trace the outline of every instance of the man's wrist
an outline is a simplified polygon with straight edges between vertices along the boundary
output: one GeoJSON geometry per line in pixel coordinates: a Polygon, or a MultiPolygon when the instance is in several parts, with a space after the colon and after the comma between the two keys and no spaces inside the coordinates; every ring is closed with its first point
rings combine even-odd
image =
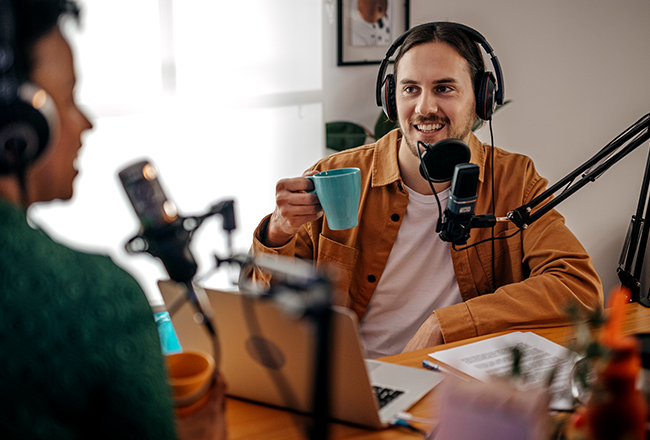
{"type": "Polygon", "coordinates": [[[289,242],[293,236],[288,235],[283,233],[278,234],[276,229],[272,225],[272,217],[269,217],[267,221],[262,224],[260,228],[260,240],[263,245],[270,248],[275,248],[283,246],[289,242]]]}

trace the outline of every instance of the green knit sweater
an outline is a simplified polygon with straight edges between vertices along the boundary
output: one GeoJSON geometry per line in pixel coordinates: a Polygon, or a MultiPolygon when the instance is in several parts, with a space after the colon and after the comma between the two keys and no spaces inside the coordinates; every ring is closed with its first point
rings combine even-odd
{"type": "Polygon", "coordinates": [[[0,438],[32,439],[130,438],[162,440],[175,437],[171,403],[159,340],[151,309],[143,292],[135,280],[107,257],[75,251],[54,241],[40,229],[29,227],[24,210],[0,200],[0,438]]]}

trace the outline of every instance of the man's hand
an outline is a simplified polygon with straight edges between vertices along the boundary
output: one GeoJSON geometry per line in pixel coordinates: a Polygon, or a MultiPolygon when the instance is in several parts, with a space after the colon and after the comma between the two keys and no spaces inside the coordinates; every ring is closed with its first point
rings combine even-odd
{"type": "Polygon", "coordinates": [[[313,182],[304,177],[316,173],[316,171],[307,171],[300,177],[280,180],[276,186],[276,207],[270,219],[265,236],[261,237],[264,245],[270,247],[277,247],[286,244],[300,229],[305,224],[319,218],[324,214],[316,193],[306,193],[314,189],[313,182]]]}
{"type": "Polygon", "coordinates": [[[437,317],[436,317],[435,313],[429,316],[403,350],[405,352],[413,351],[442,344],[444,342],[437,317]]]}

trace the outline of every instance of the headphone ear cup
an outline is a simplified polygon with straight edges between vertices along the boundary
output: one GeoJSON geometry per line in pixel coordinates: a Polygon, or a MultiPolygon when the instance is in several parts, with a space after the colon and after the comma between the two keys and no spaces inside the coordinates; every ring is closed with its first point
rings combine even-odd
{"type": "Polygon", "coordinates": [[[19,89],[17,98],[11,104],[0,106],[0,175],[12,174],[25,169],[37,159],[54,139],[58,126],[58,118],[53,100],[43,90],[32,84],[27,83],[22,85],[19,89]],[[34,107],[32,103],[38,105],[38,109],[34,107]]]}
{"type": "Polygon", "coordinates": [[[393,122],[397,121],[397,111],[395,93],[395,80],[393,74],[387,75],[381,88],[381,93],[382,107],[385,113],[389,120],[393,122]]]}
{"type": "Polygon", "coordinates": [[[485,120],[489,120],[493,113],[495,105],[495,99],[496,81],[491,72],[485,72],[480,79],[476,88],[476,112],[479,118],[485,120]]]}

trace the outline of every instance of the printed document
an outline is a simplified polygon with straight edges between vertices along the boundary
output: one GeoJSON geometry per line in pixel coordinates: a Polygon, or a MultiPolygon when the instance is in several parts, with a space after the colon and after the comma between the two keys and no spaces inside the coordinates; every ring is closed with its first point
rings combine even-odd
{"type": "Polygon", "coordinates": [[[487,382],[496,377],[509,377],[512,371],[513,359],[513,350],[516,346],[522,354],[520,365],[521,377],[513,381],[519,389],[525,390],[533,388],[547,386],[551,373],[555,370],[554,377],[549,392],[551,396],[550,409],[570,409],[574,406],[571,391],[570,374],[573,366],[577,360],[577,354],[547,339],[530,332],[515,332],[485,340],[429,354],[429,356],[471,376],[483,382],[487,382]]]}

